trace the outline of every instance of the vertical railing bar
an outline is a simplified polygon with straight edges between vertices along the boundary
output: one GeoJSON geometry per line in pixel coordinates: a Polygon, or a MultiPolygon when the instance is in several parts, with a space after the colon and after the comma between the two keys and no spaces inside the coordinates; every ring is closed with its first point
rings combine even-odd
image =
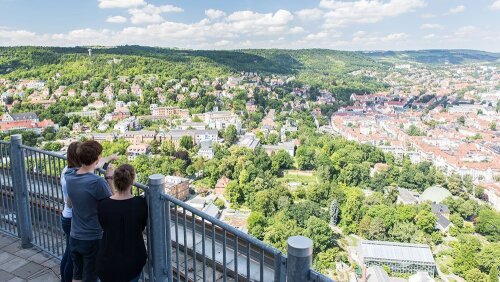
{"type": "Polygon", "coordinates": [[[36,228],[33,228],[33,239],[36,245],[39,241],[38,234],[38,222],[36,206],[37,201],[36,194],[36,189],[34,188],[33,173],[31,173],[35,165],[34,164],[33,157],[31,153],[27,150],[26,151],[30,153],[27,155],[28,161],[30,165],[26,173],[27,173],[28,177],[27,176],[30,198],[30,202],[32,218],[32,225],[36,228]]]}
{"type": "MultiPolygon", "coordinates": [[[[4,159],[5,157],[5,162],[7,162],[6,145],[4,144],[0,144],[1,159],[0,161],[2,168],[2,178],[3,188],[2,195],[5,195],[6,207],[5,209],[7,214],[11,213],[11,202],[8,200],[13,198],[13,192],[11,197],[9,194],[11,193],[7,193],[7,184],[5,174],[9,171],[4,163],[4,159]]],[[[8,230],[6,231],[11,232],[11,228],[9,227],[7,222],[2,221],[1,224],[3,230],[8,230]]],[[[11,176],[7,176],[7,180],[9,177],[11,176]]],[[[9,157],[9,162],[10,160],[10,155],[9,157]]]]}
{"type": "Polygon", "coordinates": [[[205,224],[205,220],[202,216],[202,251],[203,269],[202,267],[203,273],[203,281],[206,281],[206,258],[205,243],[206,235],[205,224]]]}
{"type": "MultiPolygon", "coordinates": [[[[32,179],[33,194],[35,198],[35,205],[34,209],[36,213],[36,227],[37,227],[34,231],[38,240],[39,247],[43,245],[43,238],[41,221],[42,217],[40,208],[41,206],[41,197],[39,183],[36,178],[36,175],[33,170],[31,179],[32,179]]],[[[33,160],[34,168],[37,168],[37,172],[38,172],[37,161],[36,153],[32,152],[31,153],[31,158],[35,160],[33,160]]]]}
{"type": "Polygon", "coordinates": [[[216,236],[215,230],[215,226],[212,222],[211,224],[212,232],[212,267],[213,281],[216,281],[216,265],[215,248],[215,234],[216,236]]]}
{"type": "Polygon", "coordinates": [[[197,280],[197,265],[196,267],[197,262],[196,243],[196,215],[192,213],[191,212],[192,218],[191,217],[192,223],[192,229],[193,235],[192,234],[193,244],[193,271],[194,275],[193,278],[194,282],[198,281],[197,280]]]}
{"type": "Polygon", "coordinates": [[[178,208],[177,204],[174,205],[175,209],[174,213],[175,219],[175,226],[176,246],[176,256],[177,276],[177,281],[179,282],[181,281],[180,276],[180,257],[179,252],[180,254],[179,239],[179,226],[178,228],[179,221],[178,216],[179,216],[178,212],[178,208]]]}
{"type": "Polygon", "coordinates": [[[44,168],[42,159],[41,158],[40,153],[36,152],[34,152],[35,156],[35,161],[36,159],[39,163],[37,170],[36,178],[35,182],[37,185],[38,190],[37,193],[39,200],[39,205],[38,209],[40,213],[40,218],[39,216],[40,223],[40,227],[39,231],[41,238],[40,245],[42,248],[46,248],[46,235],[44,231],[43,233],[44,226],[44,222],[46,222],[45,216],[43,210],[43,179],[41,176],[43,173],[44,168]]]}
{"type": "MultiPolygon", "coordinates": [[[[15,213],[16,215],[16,222],[17,220],[17,212],[15,204],[15,198],[16,196],[14,192],[13,181],[12,158],[8,152],[6,147],[6,152],[9,156],[9,160],[10,164],[9,163],[9,168],[7,171],[8,175],[7,176],[8,181],[7,181],[10,188],[11,195],[9,203],[10,207],[8,209],[12,214],[15,213]]],[[[16,227],[11,224],[6,223],[6,229],[13,234],[19,235],[17,231],[16,227]]]]}
{"type": "Polygon", "coordinates": [[[250,272],[251,259],[250,258],[250,251],[251,245],[250,241],[247,241],[247,248],[246,252],[247,260],[247,270],[246,268],[247,274],[247,281],[250,281],[251,277],[250,272]]]}
{"type": "Polygon", "coordinates": [[[264,251],[265,250],[261,249],[260,258],[260,281],[263,282],[264,280],[264,251]]]}
{"type": "MultiPolygon", "coordinates": [[[[147,234],[146,239],[147,237],[148,258],[148,275],[150,276],[150,280],[153,281],[154,281],[153,276],[154,275],[152,271],[152,251],[153,253],[152,243],[150,239],[151,234],[151,215],[148,216],[147,225],[147,234]]],[[[149,208],[150,205],[149,196],[146,194],[149,192],[145,191],[145,195],[147,202],[149,208]]]]}
{"type": "Polygon", "coordinates": [[[167,207],[167,209],[166,213],[167,217],[166,229],[166,239],[165,241],[167,245],[166,244],[167,258],[167,262],[168,280],[169,282],[173,282],[172,260],[172,250],[171,229],[171,216],[170,201],[166,200],[167,207]]]}
{"type": "Polygon", "coordinates": [[[280,252],[276,252],[274,255],[274,263],[275,261],[274,270],[274,280],[278,282],[282,281],[281,280],[281,266],[282,268],[281,259],[281,254],[280,252]]]}
{"type": "Polygon", "coordinates": [[[51,240],[49,241],[52,243],[50,247],[49,245],[48,251],[53,250],[50,252],[54,253],[55,244],[56,242],[54,237],[55,233],[54,226],[55,228],[55,223],[54,214],[52,211],[52,206],[51,206],[53,190],[52,188],[53,180],[53,165],[52,163],[53,157],[46,155],[49,165],[49,180],[47,183],[47,200],[48,208],[47,212],[49,219],[50,224],[50,228],[49,230],[51,234],[50,235],[51,240]]]}
{"type": "Polygon", "coordinates": [[[238,237],[235,233],[234,244],[234,266],[235,278],[237,282],[238,280],[238,237]]]}
{"type": "Polygon", "coordinates": [[[53,217],[53,212],[51,212],[52,209],[51,204],[52,200],[51,199],[52,190],[51,188],[52,172],[53,174],[52,167],[52,159],[54,159],[50,156],[47,156],[49,165],[49,170],[50,182],[47,183],[47,199],[48,209],[47,213],[49,217],[50,225],[50,234],[52,245],[48,248],[50,253],[51,248],[52,249],[52,253],[54,253],[54,249],[55,243],[58,241],[54,241],[55,234],[54,230],[55,224],[53,217]]]}
{"type": "Polygon", "coordinates": [[[186,214],[186,210],[183,206],[182,210],[183,210],[183,233],[184,253],[184,267],[185,281],[186,281],[190,280],[187,278],[189,277],[188,272],[188,258],[187,237],[187,225],[186,227],[187,221],[186,214]]]}
{"type": "MultiPolygon", "coordinates": [[[[11,212],[10,203],[9,198],[13,198],[7,192],[7,184],[6,180],[5,175],[8,171],[4,163],[4,158],[6,163],[7,161],[7,155],[5,152],[6,147],[5,144],[0,144],[0,146],[1,158],[0,163],[2,167],[2,195],[5,195],[6,207],[2,210],[6,210],[6,214],[12,213],[11,212]]],[[[2,221],[0,224],[2,226],[2,230],[5,230],[9,232],[12,230],[9,227],[7,222],[2,221]]],[[[10,161],[10,156],[9,159],[10,161]]]]}
{"type": "Polygon", "coordinates": [[[59,216],[59,220],[56,219],[58,228],[57,229],[59,241],[58,243],[60,247],[56,248],[58,249],[58,256],[62,256],[64,251],[63,252],[64,246],[64,239],[62,229],[60,224],[62,216],[62,210],[64,209],[63,202],[64,202],[62,192],[62,186],[59,185],[61,181],[61,175],[62,171],[61,164],[61,159],[57,158],[57,162],[56,180],[60,180],[56,182],[56,198],[54,201],[56,204],[56,212],[59,216]]]}
{"type": "Polygon", "coordinates": [[[226,239],[227,241],[226,235],[226,231],[227,230],[223,229],[223,245],[222,249],[223,257],[223,281],[226,282],[227,280],[227,271],[226,262],[227,264],[226,257],[226,239]]]}

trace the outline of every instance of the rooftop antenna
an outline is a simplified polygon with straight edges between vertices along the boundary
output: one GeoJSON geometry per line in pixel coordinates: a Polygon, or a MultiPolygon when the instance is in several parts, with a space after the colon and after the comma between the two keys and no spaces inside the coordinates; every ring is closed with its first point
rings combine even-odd
{"type": "Polygon", "coordinates": [[[93,56],[92,55],[92,50],[90,47],[88,50],[89,57],[93,56]]]}

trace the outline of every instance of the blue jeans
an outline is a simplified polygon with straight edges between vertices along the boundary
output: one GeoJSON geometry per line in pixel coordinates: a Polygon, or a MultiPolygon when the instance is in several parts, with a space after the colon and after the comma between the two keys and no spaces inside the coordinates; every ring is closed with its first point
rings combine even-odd
{"type": "Polygon", "coordinates": [[[66,246],[61,262],[60,271],[61,277],[61,281],[64,282],[70,282],[72,281],[73,273],[73,265],[72,260],[70,254],[70,247],[69,243],[70,239],[71,221],[71,218],[66,218],[62,216],[61,218],[61,222],[62,228],[65,234],[66,240],[66,246]]]}
{"type": "Polygon", "coordinates": [[[85,282],[93,282],[97,281],[97,256],[99,248],[99,244],[100,240],[80,240],[70,237],[70,241],[71,255],[73,262],[73,280],[82,280],[85,282]]]}

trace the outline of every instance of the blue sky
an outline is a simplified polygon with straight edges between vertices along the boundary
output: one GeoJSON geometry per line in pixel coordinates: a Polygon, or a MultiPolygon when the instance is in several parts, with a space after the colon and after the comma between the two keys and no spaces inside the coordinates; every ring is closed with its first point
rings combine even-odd
{"type": "Polygon", "coordinates": [[[500,0],[352,0],[348,1],[334,0],[183,0],[75,0],[68,1],[54,0],[0,0],[0,46],[29,45],[57,46],[138,44],[142,45],[202,49],[279,48],[325,48],[347,50],[406,50],[410,49],[463,48],[500,52],[500,0]]]}

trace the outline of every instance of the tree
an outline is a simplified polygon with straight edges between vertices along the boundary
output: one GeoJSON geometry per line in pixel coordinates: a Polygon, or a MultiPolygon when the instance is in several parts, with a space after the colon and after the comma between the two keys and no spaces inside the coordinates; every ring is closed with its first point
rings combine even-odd
{"type": "Polygon", "coordinates": [[[248,229],[250,234],[261,240],[264,238],[265,230],[267,223],[266,218],[263,213],[254,211],[252,211],[249,216],[247,222],[248,229]]]}
{"type": "Polygon", "coordinates": [[[56,138],[59,139],[64,139],[69,137],[71,132],[70,131],[67,127],[62,126],[61,128],[60,126],[56,134],[56,138]]]}
{"type": "Polygon", "coordinates": [[[476,221],[476,228],[477,232],[487,237],[491,241],[495,242],[500,241],[500,213],[489,209],[484,209],[479,212],[479,215],[476,221]]]}
{"type": "Polygon", "coordinates": [[[45,141],[51,141],[55,140],[56,136],[56,131],[54,127],[50,126],[47,126],[42,132],[42,134],[41,134],[45,141]]]}
{"type": "Polygon", "coordinates": [[[214,201],[214,205],[218,207],[219,209],[223,209],[225,208],[225,204],[223,200],[219,198],[218,198],[214,201]]]}
{"type": "Polygon", "coordinates": [[[432,233],[436,227],[436,223],[437,219],[435,215],[431,212],[426,210],[421,210],[417,215],[416,220],[417,228],[421,230],[428,234],[432,233]]]}
{"type": "Polygon", "coordinates": [[[330,224],[335,226],[338,222],[340,209],[338,201],[335,199],[331,202],[330,209],[330,224]]]}
{"type": "Polygon", "coordinates": [[[262,190],[264,191],[259,191],[255,193],[253,202],[252,206],[252,210],[254,210],[258,212],[262,212],[265,216],[268,216],[272,214],[276,210],[275,201],[278,199],[273,199],[269,190],[262,190]]]}
{"type": "Polygon", "coordinates": [[[315,168],[315,153],[314,148],[313,148],[306,146],[301,146],[297,149],[296,156],[296,161],[299,169],[302,170],[310,170],[315,168]]]}
{"type": "Polygon", "coordinates": [[[463,277],[467,271],[478,267],[478,263],[477,254],[481,247],[480,241],[475,237],[471,235],[463,235],[459,237],[458,242],[455,242],[453,246],[453,250],[452,254],[453,258],[453,271],[463,277]]]}
{"type": "Polygon", "coordinates": [[[224,142],[229,145],[233,144],[236,142],[237,136],[237,130],[235,126],[233,125],[229,125],[225,130],[223,134],[224,142]]]}
{"type": "Polygon", "coordinates": [[[496,122],[491,122],[489,128],[490,126],[490,130],[495,131],[497,130],[497,126],[496,122]]]}
{"type": "Polygon", "coordinates": [[[464,277],[466,281],[483,282],[489,282],[489,280],[488,275],[487,275],[483,273],[478,269],[476,268],[472,268],[474,269],[471,269],[466,272],[464,277]]]}
{"type": "Polygon", "coordinates": [[[191,136],[182,136],[180,140],[180,141],[179,145],[183,148],[187,149],[185,150],[191,150],[189,149],[193,148],[193,140],[191,136]]]}
{"type": "Polygon", "coordinates": [[[349,164],[343,169],[342,169],[337,180],[349,186],[358,186],[366,182],[369,178],[369,169],[370,168],[365,165],[361,164],[349,164]]]}
{"type": "Polygon", "coordinates": [[[370,227],[368,231],[368,239],[373,240],[385,240],[386,238],[386,228],[384,222],[384,220],[378,217],[376,217],[372,219],[370,223],[370,227]]]}
{"type": "Polygon", "coordinates": [[[450,192],[454,195],[458,195],[461,193],[462,189],[462,180],[460,176],[458,174],[454,173],[447,179],[447,187],[450,192]]]}
{"type": "Polygon", "coordinates": [[[233,180],[228,183],[228,184],[225,191],[225,196],[228,201],[233,205],[238,206],[244,202],[244,194],[242,189],[238,182],[234,180],[233,180]]]}
{"type": "Polygon", "coordinates": [[[150,143],[151,152],[154,154],[159,154],[160,152],[160,145],[161,145],[159,141],[155,139],[156,140],[152,140],[150,143]]]}
{"type": "Polygon", "coordinates": [[[165,142],[164,140],[160,146],[160,151],[163,155],[172,156],[175,152],[175,147],[173,143],[169,140],[166,140],[165,142]]]}
{"type": "Polygon", "coordinates": [[[494,243],[488,244],[484,246],[480,253],[478,254],[477,259],[480,270],[484,272],[488,272],[492,267],[496,265],[496,266],[500,265],[500,242],[496,242],[494,243]]]}
{"type": "Polygon", "coordinates": [[[306,222],[305,236],[309,237],[313,242],[313,249],[315,254],[322,252],[334,246],[335,242],[334,238],[335,238],[334,234],[327,222],[321,219],[314,216],[311,216],[306,222]]]}
{"type": "Polygon", "coordinates": [[[341,206],[341,224],[344,228],[347,233],[357,233],[358,224],[362,217],[364,212],[363,205],[364,194],[360,189],[354,188],[350,188],[346,193],[346,199],[345,203],[341,206]]]}
{"type": "Polygon", "coordinates": [[[463,116],[461,116],[457,118],[457,123],[458,123],[463,126],[465,125],[465,117],[463,116]]]}
{"type": "Polygon", "coordinates": [[[288,220],[282,221],[277,219],[273,224],[269,225],[265,230],[264,241],[269,243],[283,252],[286,252],[287,248],[287,241],[289,237],[303,234],[304,230],[297,225],[296,221],[292,220],[288,220]]]}
{"type": "Polygon", "coordinates": [[[414,223],[406,222],[401,222],[397,221],[394,225],[389,234],[392,239],[398,242],[400,242],[409,243],[413,241],[412,239],[414,235],[417,231],[418,230],[414,223]]]}
{"type": "Polygon", "coordinates": [[[498,279],[499,274],[498,265],[493,265],[490,270],[489,272],[489,276],[490,282],[499,282],[499,277],[498,279]]]}
{"type": "Polygon", "coordinates": [[[61,143],[57,142],[49,142],[45,144],[42,149],[48,151],[52,151],[56,152],[61,150],[63,146],[61,143]]]}
{"type": "Polygon", "coordinates": [[[287,169],[291,168],[293,164],[293,160],[290,155],[289,153],[284,150],[280,150],[275,153],[275,154],[271,156],[272,164],[273,167],[277,167],[279,169],[287,169]]]}
{"type": "Polygon", "coordinates": [[[410,125],[407,131],[407,134],[410,136],[424,136],[425,134],[425,133],[421,131],[418,127],[412,124],[413,125],[410,125]]]}
{"type": "Polygon", "coordinates": [[[339,254],[339,249],[335,247],[319,253],[315,256],[315,259],[313,265],[314,269],[324,274],[327,270],[331,270],[335,268],[335,263],[339,254]]]}

